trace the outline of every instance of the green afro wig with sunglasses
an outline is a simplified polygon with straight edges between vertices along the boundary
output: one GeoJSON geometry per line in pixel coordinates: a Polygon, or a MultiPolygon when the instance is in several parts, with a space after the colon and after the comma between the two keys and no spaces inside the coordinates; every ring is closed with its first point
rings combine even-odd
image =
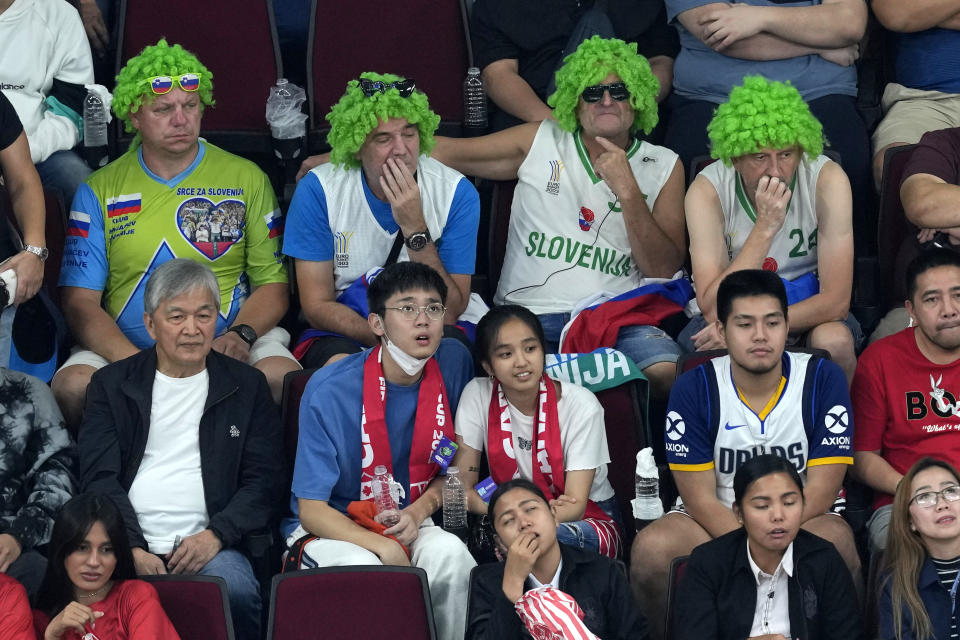
{"type": "MultiPolygon", "coordinates": [[[[112,108],[117,117],[124,121],[126,132],[133,132],[134,128],[130,120],[130,113],[136,113],[145,104],[151,102],[154,96],[150,83],[152,79],[158,76],[169,76],[175,83],[181,75],[190,73],[199,75],[199,85],[196,92],[203,105],[214,106],[213,93],[212,74],[198,59],[194,54],[182,48],[179,44],[169,45],[165,39],[160,39],[157,44],[145,47],[140,54],[129,59],[116,78],[116,86],[114,90],[112,108]]],[[[139,144],[139,133],[134,141],[134,145],[139,144]]]]}
{"type": "Polygon", "coordinates": [[[647,59],[637,53],[637,45],[613,38],[607,39],[595,35],[581,43],[575,51],[565,58],[563,66],[556,72],[556,90],[547,101],[559,126],[566,131],[573,132],[578,126],[577,111],[581,94],[586,87],[602,83],[609,74],[616,74],[626,86],[630,94],[629,102],[634,110],[634,120],[631,126],[631,133],[641,130],[648,134],[658,122],[656,96],[660,89],[660,83],[653,74],[647,59]]]}
{"type": "Polygon", "coordinates": [[[440,116],[431,111],[426,94],[414,89],[406,98],[398,88],[388,86],[405,80],[398,75],[363,72],[359,78],[378,84],[368,97],[362,88],[360,80],[349,80],[345,93],[326,116],[331,126],[327,139],[331,147],[330,158],[332,163],[352,168],[361,166],[357,154],[371,131],[387,120],[403,118],[410,124],[418,125],[420,154],[429,154],[435,146],[434,133],[440,124],[440,116]]]}
{"type": "Polygon", "coordinates": [[[731,159],[757,152],[763,149],[782,149],[797,145],[812,159],[822,154],[824,143],[822,125],[814,116],[796,88],[789,83],[770,81],[761,76],[746,76],[742,85],[733,88],[727,101],[718,106],[707,128],[711,146],[711,156],[730,166],[731,159]]]}

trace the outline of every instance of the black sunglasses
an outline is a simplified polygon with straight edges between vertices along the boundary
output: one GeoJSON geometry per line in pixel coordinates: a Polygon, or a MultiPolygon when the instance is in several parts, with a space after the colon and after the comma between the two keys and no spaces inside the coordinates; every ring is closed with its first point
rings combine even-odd
{"type": "Polygon", "coordinates": [[[392,83],[387,83],[380,81],[372,81],[361,77],[358,81],[361,90],[366,97],[371,97],[378,92],[383,93],[392,88],[397,90],[401,97],[407,98],[413,93],[416,87],[415,81],[411,79],[400,80],[392,83]]]}
{"type": "Polygon", "coordinates": [[[605,91],[609,92],[611,99],[618,102],[626,100],[630,97],[630,93],[624,82],[618,82],[605,85],[603,84],[588,86],[583,90],[581,96],[585,103],[596,103],[602,100],[605,91]]]}

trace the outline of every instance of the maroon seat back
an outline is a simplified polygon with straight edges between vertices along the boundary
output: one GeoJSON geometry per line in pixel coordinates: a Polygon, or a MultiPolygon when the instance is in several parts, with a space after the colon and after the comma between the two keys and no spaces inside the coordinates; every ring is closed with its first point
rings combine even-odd
{"type": "Polygon", "coordinates": [[[317,129],[326,127],[325,116],[343,93],[349,80],[357,78],[360,72],[392,73],[415,80],[418,88],[428,96],[431,107],[446,122],[460,122],[463,118],[463,82],[466,76],[468,55],[461,8],[456,0],[408,0],[404,2],[345,2],[338,0],[313,0],[308,63],[308,92],[311,104],[311,127],[317,129]]]}
{"type": "Polygon", "coordinates": [[[666,608],[664,613],[665,617],[664,636],[665,640],[672,640],[672,624],[673,612],[677,595],[677,588],[682,577],[690,555],[675,557],[671,562],[669,574],[669,578],[666,608]]]}
{"type": "Polygon", "coordinates": [[[505,258],[511,212],[512,201],[517,184],[517,180],[495,182],[491,199],[488,247],[488,275],[492,293],[496,291],[503,263],[505,258]]]}
{"type": "Polygon", "coordinates": [[[221,577],[195,575],[191,576],[179,575],[153,575],[141,577],[156,588],[163,608],[182,640],[234,640],[234,632],[225,581],[221,577]]]}
{"type": "Polygon", "coordinates": [[[269,90],[282,71],[271,0],[202,0],[165,0],[161,3],[122,0],[119,13],[117,72],[129,59],[164,36],[170,44],[176,43],[195,54],[213,75],[215,107],[203,112],[202,131],[227,131],[268,132],[265,116],[265,105],[269,90]]]}
{"type": "Polygon", "coordinates": [[[917,145],[906,145],[891,148],[886,151],[881,182],[877,235],[878,251],[878,282],[881,283],[886,294],[881,301],[886,308],[902,305],[906,295],[906,286],[902,279],[907,261],[916,253],[917,243],[915,236],[917,228],[906,218],[900,196],[900,188],[906,166],[913,151],[917,145]]]}
{"type": "Polygon", "coordinates": [[[650,439],[640,402],[641,386],[638,381],[631,381],[613,388],[597,392],[596,396],[603,407],[606,437],[611,461],[607,468],[608,478],[614,490],[626,530],[624,532],[624,557],[628,553],[635,530],[630,500],[635,496],[635,478],[636,456],[640,449],[650,445],[650,439]]]}
{"type": "MultiPolygon", "coordinates": [[[[59,294],[58,281],[61,268],[67,225],[67,211],[59,192],[44,189],[45,211],[45,239],[49,254],[44,266],[43,288],[49,295],[52,301],[59,306],[59,294]]],[[[0,211],[6,219],[6,223],[0,220],[0,225],[9,223],[22,239],[22,233],[14,213],[7,189],[0,185],[0,211]]]]}
{"type": "Polygon", "coordinates": [[[273,580],[266,640],[353,640],[363,638],[390,638],[394,640],[434,640],[436,634],[426,573],[420,568],[385,566],[350,566],[313,569],[276,575],[273,580]]]}
{"type": "Polygon", "coordinates": [[[299,430],[299,413],[300,403],[307,384],[311,375],[316,372],[316,368],[289,372],[284,376],[281,404],[281,419],[283,427],[284,449],[291,471],[295,462],[299,430]]]}

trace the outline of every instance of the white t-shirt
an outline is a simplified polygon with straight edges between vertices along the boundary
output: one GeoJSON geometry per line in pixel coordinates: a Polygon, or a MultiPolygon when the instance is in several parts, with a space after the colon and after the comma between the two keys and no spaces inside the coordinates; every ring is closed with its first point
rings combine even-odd
{"type": "MultiPolygon", "coordinates": [[[[564,383],[557,403],[561,442],[565,471],[596,469],[589,497],[594,502],[613,498],[614,492],[607,478],[607,465],[610,461],[603,417],[603,408],[592,392],[574,384],[564,383]]],[[[467,384],[461,396],[456,414],[455,431],[472,448],[483,452],[487,442],[487,421],[493,384],[489,377],[478,377],[467,384]]],[[[525,416],[508,401],[512,439],[507,448],[507,454],[517,461],[518,472],[514,477],[533,479],[533,416],[525,416]],[[518,460],[513,454],[518,449],[521,453],[518,460]]]]}
{"type": "Polygon", "coordinates": [[[142,460],[128,495],[151,553],[166,554],[172,549],[176,535],[186,537],[204,530],[209,522],[202,479],[199,443],[199,426],[208,391],[208,372],[204,370],[196,375],[184,378],[171,378],[157,371],[153,388],[149,432],[142,460]]]}

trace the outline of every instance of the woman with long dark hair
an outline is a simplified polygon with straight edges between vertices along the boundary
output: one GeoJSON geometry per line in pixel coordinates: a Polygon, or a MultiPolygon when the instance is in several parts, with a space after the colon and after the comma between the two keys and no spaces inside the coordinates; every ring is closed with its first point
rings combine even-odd
{"type": "Polygon", "coordinates": [[[960,564],[960,474],[951,464],[925,456],[915,463],[900,481],[894,496],[887,548],[884,557],[886,571],[879,605],[880,637],[886,640],[945,640],[958,637],[956,597],[960,564]]]}
{"type": "Polygon", "coordinates": [[[592,392],[579,386],[551,380],[545,373],[545,341],[542,327],[536,316],[524,307],[506,305],[492,309],[477,325],[476,352],[488,377],[475,378],[466,386],[461,396],[455,421],[458,449],[455,464],[459,466],[468,492],[468,508],[475,513],[487,513],[487,506],[472,488],[477,483],[480,455],[486,449],[492,479],[497,485],[519,476],[535,483],[555,507],[559,524],[556,534],[560,542],[593,550],[616,558],[620,548],[619,512],[612,487],[606,477],[609,460],[602,407],[592,392]]]}
{"type": "Polygon", "coordinates": [[[857,597],[849,571],[833,544],[799,528],[804,507],[803,483],[792,462],[777,455],[765,454],[750,459],[738,469],[734,478],[734,513],[741,524],[740,528],[695,548],[680,581],[673,618],[676,640],[740,640],[749,639],[778,640],[859,640],[863,633],[857,597]]]}
{"type": "Polygon", "coordinates": [[[55,522],[48,549],[48,567],[38,599],[38,610],[35,620],[38,633],[42,633],[44,640],[135,640],[146,638],[153,640],[180,640],[163,610],[155,589],[147,583],[137,579],[132,555],[121,514],[109,497],[87,493],[75,497],[64,505],[55,522]]]}

